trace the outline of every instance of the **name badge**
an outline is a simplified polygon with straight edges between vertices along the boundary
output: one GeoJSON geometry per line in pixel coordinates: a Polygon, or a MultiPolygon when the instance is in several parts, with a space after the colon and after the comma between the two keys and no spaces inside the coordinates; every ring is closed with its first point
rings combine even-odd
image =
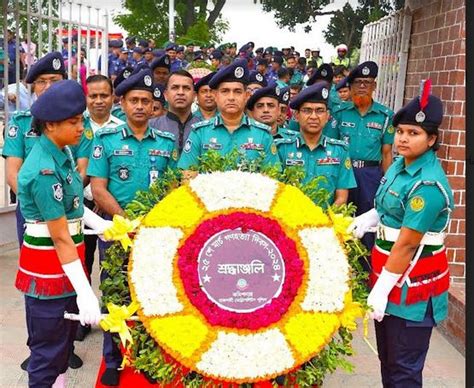
{"type": "Polygon", "coordinates": [[[371,129],[381,130],[382,128],[382,124],[375,122],[370,122],[366,124],[367,128],[373,128],[371,129]]]}
{"type": "Polygon", "coordinates": [[[342,123],[341,121],[341,126],[344,127],[356,128],[354,127],[356,126],[355,123],[349,122],[347,122],[343,121],[342,123]]]}
{"type": "Polygon", "coordinates": [[[288,166],[303,166],[305,163],[305,161],[301,159],[286,159],[285,164],[288,166]]]}
{"type": "Polygon", "coordinates": [[[222,145],[218,143],[211,143],[207,144],[203,144],[203,149],[208,150],[220,150],[222,149],[222,145]]]}
{"type": "Polygon", "coordinates": [[[134,154],[133,150],[125,149],[121,149],[117,150],[114,150],[113,153],[114,156],[133,156],[134,154]]]}

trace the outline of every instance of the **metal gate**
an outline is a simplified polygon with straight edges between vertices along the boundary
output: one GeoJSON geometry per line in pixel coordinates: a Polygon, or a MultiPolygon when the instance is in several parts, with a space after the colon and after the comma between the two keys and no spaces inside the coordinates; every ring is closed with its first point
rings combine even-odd
{"type": "Polygon", "coordinates": [[[377,80],[377,86],[374,97],[379,102],[389,107],[395,111],[402,107],[408,58],[409,42],[410,38],[412,17],[404,9],[376,21],[365,26],[362,33],[360,62],[371,60],[377,62],[379,69],[377,80]]]}
{"type": "MultiPolygon", "coordinates": [[[[57,50],[67,55],[67,70],[69,78],[73,78],[73,71],[79,82],[81,75],[80,66],[85,63],[86,78],[91,71],[107,75],[108,61],[108,12],[92,5],[95,1],[85,4],[73,1],[51,0],[2,0],[3,63],[2,81],[4,108],[0,113],[0,151],[3,146],[4,136],[3,128],[7,126],[10,114],[8,99],[9,92],[17,96],[14,110],[20,109],[20,94],[21,82],[20,71],[25,75],[29,68],[37,59],[49,52],[57,50]],[[82,48],[86,54],[86,58],[81,62],[81,52],[82,48]],[[96,65],[99,54],[101,58],[100,70],[96,65]],[[73,43],[77,45],[77,51],[73,53],[73,43]],[[67,51],[63,43],[63,39],[67,40],[67,51]],[[22,46],[24,53],[19,53],[22,46]]],[[[5,169],[5,163],[2,157],[0,164],[0,214],[14,209],[15,205],[10,205],[9,190],[7,183],[5,169]]],[[[29,106],[32,102],[31,85],[28,85],[29,106]]]]}

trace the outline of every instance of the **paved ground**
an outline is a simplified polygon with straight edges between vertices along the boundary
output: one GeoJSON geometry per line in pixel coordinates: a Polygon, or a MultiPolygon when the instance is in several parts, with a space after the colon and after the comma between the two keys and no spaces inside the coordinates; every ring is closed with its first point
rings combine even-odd
{"type": "MultiPolygon", "coordinates": [[[[28,356],[28,350],[26,346],[26,333],[22,295],[14,289],[14,281],[16,272],[18,249],[13,249],[6,251],[0,247],[0,261],[2,269],[0,276],[0,293],[2,301],[0,309],[0,388],[27,387],[27,374],[20,369],[19,364],[28,356]]],[[[465,358],[440,335],[438,331],[434,331],[424,373],[424,386],[430,388],[460,388],[465,386],[465,358]]],[[[352,375],[339,370],[328,378],[324,384],[324,388],[380,387],[379,366],[377,357],[363,340],[361,328],[355,333],[354,346],[357,354],[352,358],[356,370],[352,375]]],[[[80,369],[68,371],[68,387],[87,388],[94,387],[100,360],[101,344],[101,334],[97,329],[83,342],[76,342],[76,351],[84,361],[84,366],[80,369]]],[[[370,343],[375,344],[372,324],[369,336],[370,343]]],[[[96,289],[98,275],[97,268],[95,266],[93,276],[96,289]]]]}

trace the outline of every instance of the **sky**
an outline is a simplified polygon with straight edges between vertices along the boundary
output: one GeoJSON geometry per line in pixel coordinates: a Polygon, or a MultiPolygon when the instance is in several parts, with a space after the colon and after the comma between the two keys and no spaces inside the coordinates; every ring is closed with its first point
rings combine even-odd
{"type": "MultiPolygon", "coordinates": [[[[281,48],[285,46],[294,46],[302,55],[305,48],[314,48],[319,45],[321,52],[321,56],[329,61],[330,56],[335,55],[335,50],[333,46],[326,43],[323,34],[330,20],[330,16],[319,16],[310,33],[305,33],[301,26],[297,27],[295,32],[291,32],[286,29],[282,29],[277,26],[272,13],[264,13],[260,4],[254,4],[254,0],[227,0],[222,12],[222,16],[229,22],[230,27],[223,37],[223,42],[237,42],[239,47],[250,41],[255,42],[256,47],[262,47],[275,46],[281,48]]],[[[109,26],[109,32],[124,32],[121,28],[113,23],[112,18],[114,14],[120,13],[121,9],[121,4],[120,0],[100,0],[100,6],[107,9],[110,15],[109,26]]],[[[347,0],[333,0],[335,1],[324,9],[325,11],[342,8],[347,0]]],[[[93,0],[82,0],[83,4],[92,4],[97,7],[98,2],[93,0]]],[[[352,5],[357,4],[357,0],[348,0],[352,5]]]]}

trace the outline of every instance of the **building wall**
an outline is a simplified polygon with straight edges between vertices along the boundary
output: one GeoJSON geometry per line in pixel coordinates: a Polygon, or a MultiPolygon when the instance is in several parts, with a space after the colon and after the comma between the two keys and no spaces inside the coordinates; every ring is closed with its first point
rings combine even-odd
{"type": "Polygon", "coordinates": [[[438,152],[438,157],[442,160],[442,165],[448,176],[454,194],[455,206],[449,228],[449,232],[446,242],[451,274],[453,282],[465,282],[465,218],[466,214],[465,205],[466,200],[465,187],[466,158],[465,153],[465,29],[465,8],[463,0],[426,0],[419,2],[423,5],[413,10],[412,28],[407,70],[405,93],[405,103],[419,93],[420,80],[428,78],[432,80],[432,93],[442,99],[444,107],[444,119],[440,129],[441,147],[438,152]]]}

